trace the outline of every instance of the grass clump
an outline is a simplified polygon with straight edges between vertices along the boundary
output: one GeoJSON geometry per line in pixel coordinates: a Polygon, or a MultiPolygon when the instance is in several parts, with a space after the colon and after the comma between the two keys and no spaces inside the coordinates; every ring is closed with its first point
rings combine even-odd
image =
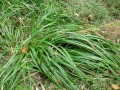
{"type": "MultiPolygon", "coordinates": [[[[21,1],[17,0],[15,4],[12,0],[7,2],[7,0],[2,2],[1,14],[0,19],[1,20],[0,25],[0,51],[1,55],[0,57],[2,61],[6,59],[6,63],[0,70],[0,85],[1,89],[10,90],[15,90],[23,85],[29,87],[24,87],[29,89],[38,84],[38,82],[41,86],[42,81],[39,80],[40,75],[42,75],[55,84],[57,89],[61,89],[65,88],[69,90],[78,90],[82,88],[82,84],[87,88],[91,88],[91,87],[96,89],[97,83],[95,87],[93,82],[98,82],[94,79],[99,75],[101,79],[97,79],[100,84],[103,78],[103,81],[111,78],[114,80],[119,82],[120,63],[119,60],[120,58],[118,54],[120,53],[120,45],[116,43],[113,43],[107,40],[95,35],[85,34],[79,34],[74,31],[84,28],[84,24],[78,20],[74,16],[67,14],[65,14],[63,9],[64,7],[58,1],[52,0],[44,1],[46,0],[40,1],[37,0],[33,1],[21,1]],[[110,74],[105,74],[106,70],[110,74]],[[34,78],[37,77],[38,81],[34,78]],[[59,7],[55,6],[58,5],[59,7]]],[[[86,4],[89,7],[85,6],[83,7],[85,8],[91,7],[90,12],[93,10],[93,6],[90,6],[87,1],[86,4]]],[[[101,20],[101,16],[103,11],[101,11],[97,19],[101,20]]],[[[105,10],[104,12],[108,17],[108,14],[105,10]]],[[[105,86],[101,84],[101,88],[105,86]]],[[[88,10],[87,14],[90,11],[88,10]]],[[[97,2],[95,5],[97,6],[97,2]]],[[[100,8],[102,7],[97,7],[100,8]]]]}
{"type": "MultiPolygon", "coordinates": [[[[73,82],[74,82],[74,78],[85,81],[90,79],[89,75],[94,76],[94,74],[90,72],[100,73],[104,73],[104,70],[110,70],[113,75],[116,79],[120,79],[119,78],[112,69],[113,67],[118,69],[119,72],[119,66],[117,59],[119,58],[113,58],[116,54],[117,49],[117,45],[110,45],[111,43],[99,37],[90,35],[80,35],[76,33],[70,32],[68,32],[58,31],[52,28],[44,27],[43,26],[40,30],[36,30],[35,26],[33,31],[34,31],[26,40],[23,44],[17,47],[18,48],[6,65],[4,66],[2,71],[1,74],[1,85],[3,85],[6,89],[7,87],[5,86],[12,87],[9,89],[13,89],[15,83],[20,83],[19,79],[23,76],[29,77],[30,83],[32,84],[33,82],[30,77],[30,72],[35,72],[42,73],[59,86],[59,88],[62,88],[63,84],[66,88],[73,90],[71,89],[77,89],[73,82]],[[27,51],[25,53],[21,52],[23,46],[27,48],[27,51]],[[17,75],[17,78],[14,82],[15,77],[16,79],[15,75],[17,75]],[[12,67],[9,69],[7,68],[12,67]]],[[[26,81],[26,77],[22,77],[24,78],[22,79],[26,81]]],[[[50,25],[45,25],[48,26],[50,25]]]]}
{"type": "Polygon", "coordinates": [[[27,83],[29,79],[29,85],[36,83],[32,80],[31,76],[31,72],[36,72],[41,73],[46,76],[52,81],[60,88],[65,87],[68,89],[75,90],[79,88],[75,85],[75,80],[81,80],[87,85],[89,85],[89,80],[97,74],[104,74],[104,71],[108,70],[111,74],[106,76],[103,75],[103,77],[109,77],[107,78],[113,77],[118,80],[119,80],[119,76],[116,74],[119,73],[119,64],[120,62],[118,61],[119,57],[116,54],[119,49],[117,51],[117,45],[113,44],[113,45],[108,41],[96,36],[90,35],[82,35],[75,33],[71,32],[67,32],[55,31],[52,29],[48,28],[43,28],[37,33],[32,33],[29,37],[24,44],[24,47],[28,48],[27,49],[25,53],[21,51],[23,46],[19,47],[20,49],[17,50],[5,66],[4,66],[0,76],[1,78],[0,85],[4,87],[5,88],[10,87],[10,90],[14,88],[16,84],[20,84],[23,81],[27,83]],[[38,35],[41,34],[42,32],[42,35],[38,35]]]}

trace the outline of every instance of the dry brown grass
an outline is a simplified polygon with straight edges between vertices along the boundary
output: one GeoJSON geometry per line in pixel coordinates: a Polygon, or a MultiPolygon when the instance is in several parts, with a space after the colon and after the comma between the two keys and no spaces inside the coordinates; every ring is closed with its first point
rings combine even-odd
{"type": "Polygon", "coordinates": [[[116,22],[112,22],[107,24],[103,27],[101,29],[99,32],[103,37],[114,42],[120,37],[120,21],[114,21],[116,22]]]}
{"type": "Polygon", "coordinates": [[[120,43],[120,20],[118,21],[114,21],[105,25],[104,25],[100,28],[95,28],[95,30],[86,30],[88,29],[85,30],[77,31],[77,33],[88,34],[94,34],[100,36],[113,42],[117,42],[120,43]]]}

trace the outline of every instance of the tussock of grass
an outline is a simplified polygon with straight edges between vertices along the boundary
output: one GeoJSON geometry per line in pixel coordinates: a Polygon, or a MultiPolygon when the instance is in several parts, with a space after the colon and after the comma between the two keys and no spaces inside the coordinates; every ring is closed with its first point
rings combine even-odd
{"type": "MultiPolygon", "coordinates": [[[[36,85],[36,80],[33,79],[32,73],[36,73],[44,75],[60,89],[66,88],[72,90],[79,90],[82,86],[76,82],[81,82],[88,88],[92,88],[90,87],[97,88],[93,86],[96,76],[100,76],[102,79],[107,78],[106,80],[110,78],[119,82],[120,79],[118,74],[120,73],[120,60],[119,62],[120,56],[118,55],[120,52],[120,45],[116,43],[113,43],[107,40],[95,35],[85,34],[79,34],[75,31],[84,28],[83,23],[78,20],[74,17],[68,14],[64,14],[63,8],[61,4],[54,0],[46,1],[37,1],[39,0],[31,1],[22,1],[18,2],[19,0],[16,3],[8,1],[3,1],[1,5],[2,5],[1,12],[2,16],[0,16],[0,39],[1,37],[0,46],[1,58],[6,60],[6,64],[0,69],[0,86],[6,90],[12,90],[16,87],[23,84],[31,86],[36,85]],[[105,75],[105,71],[109,71],[109,74],[105,75]],[[56,4],[60,6],[56,8],[56,4]],[[24,47],[24,53],[22,50],[24,47]]],[[[98,79],[98,83],[99,81],[100,79],[98,79]]]]}
{"type": "MultiPolygon", "coordinates": [[[[58,85],[60,89],[63,86],[67,88],[72,90],[76,90],[78,87],[75,85],[74,80],[76,79],[84,81],[87,85],[87,81],[88,81],[97,74],[102,74],[105,72],[104,71],[108,70],[112,73],[110,75],[106,76],[103,75],[103,77],[113,78],[118,80],[120,79],[118,75],[120,68],[119,69],[119,64],[120,62],[118,61],[119,57],[115,54],[119,51],[117,44],[112,44],[112,43],[97,36],[89,35],[81,35],[76,33],[70,32],[63,32],[57,31],[53,32],[54,30],[45,28],[47,29],[40,29],[39,33],[31,34],[30,36],[24,44],[27,49],[28,49],[26,53],[22,53],[20,48],[17,50],[5,66],[4,66],[0,76],[1,78],[0,85],[3,85],[6,89],[6,86],[11,87],[10,90],[14,88],[16,84],[18,84],[24,80],[26,81],[25,77],[28,76],[30,82],[28,83],[31,84],[35,82],[30,78],[30,72],[37,72],[41,73],[46,76],[57,85],[58,85]],[[38,35],[42,33],[44,34],[40,35],[38,35]],[[23,80],[21,79],[19,78],[23,78],[23,80]]],[[[22,48],[22,47],[23,46],[19,47],[22,48]]]]}

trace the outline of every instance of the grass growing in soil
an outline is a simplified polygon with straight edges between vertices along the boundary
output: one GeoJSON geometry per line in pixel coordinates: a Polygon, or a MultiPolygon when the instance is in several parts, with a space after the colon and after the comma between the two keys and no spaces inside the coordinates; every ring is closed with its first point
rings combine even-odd
{"type": "MultiPolygon", "coordinates": [[[[102,0],[97,2],[94,0],[86,1],[88,0],[70,0],[66,1],[58,0],[15,0],[17,1],[11,0],[2,0],[0,3],[0,63],[0,84],[1,90],[19,90],[17,89],[33,90],[38,88],[42,90],[56,90],[60,89],[75,90],[85,89],[96,90],[103,90],[110,89],[110,85],[113,83],[120,83],[120,79],[119,75],[120,71],[120,46],[118,43],[112,42],[106,39],[96,35],[88,33],[89,34],[78,33],[78,31],[88,28],[88,25],[93,24],[91,25],[96,25],[107,22],[114,19],[119,18],[119,12],[115,16],[111,13],[110,9],[106,6],[107,2],[102,3],[102,0]],[[45,80],[54,84],[54,88],[50,89],[45,88],[45,80]]],[[[119,0],[118,3],[112,6],[114,9],[119,10],[119,7],[114,7],[120,5],[119,0]]]]}

